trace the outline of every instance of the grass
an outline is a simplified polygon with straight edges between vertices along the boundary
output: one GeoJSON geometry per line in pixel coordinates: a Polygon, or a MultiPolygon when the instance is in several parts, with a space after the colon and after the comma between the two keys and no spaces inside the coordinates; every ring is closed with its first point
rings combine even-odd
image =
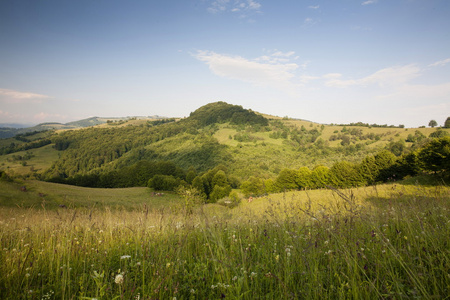
{"type": "MultiPolygon", "coordinates": [[[[178,209],[174,210],[148,209],[130,204],[129,209],[112,209],[105,205],[100,207],[56,209],[4,207],[0,209],[1,263],[0,286],[2,299],[288,299],[356,299],[445,298],[450,294],[449,255],[448,233],[450,229],[450,189],[446,187],[423,187],[411,185],[393,184],[352,190],[325,190],[294,192],[259,198],[250,203],[246,202],[231,210],[218,205],[199,206],[191,216],[178,209]]],[[[31,183],[30,190],[39,188],[31,183]]],[[[60,187],[52,184],[48,190],[60,187]]],[[[77,190],[81,194],[88,190],[77,190]]]]}
{"type": "Polygon", "coordinates": [[[163,195],[157,195],[147,188],[142,187],[110,189],[99,189],[81,187],[38,181],[30,180],[19,184],[0,181],[0,207],[7,207],[37,208],[44,205],[48,209],[54,209],[63,206],[70,208],[90,208],[94,207],[101,208],[105,207],[131,210],[140,208],[144,205],[150,206],[154,209],[162,209],[166,207],[176,207],[182,202],[178,195],[171,193],[163,193],[163,195]],[[20,190],[24,185],[26,188],[26,192],[20,190]]]}
{"type": "Polygon", "coordinates": [[[5,170],[8,174],[16,176],[27,176],[31,175],[35,173],[42,173],[51,167],[52,163],[58,159],[59,152],[53,148],[52,144],[38,148],[32,149],[25,151],[21,151],[5,155],[0,155],[0,169],[5,170]],[[22,161],[13,159],[14,156],[24,156],[27,152],[32,153],[33,156],[29,159],[25,161],[26,165],[22,165],[22,161]]]}

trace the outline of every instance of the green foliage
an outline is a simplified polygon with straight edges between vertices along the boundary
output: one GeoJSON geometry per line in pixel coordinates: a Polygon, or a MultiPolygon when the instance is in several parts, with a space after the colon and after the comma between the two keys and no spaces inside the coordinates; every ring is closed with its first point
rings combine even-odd
{"type": "Polygon", "coordinates": [[[362,186],[364,183],[363,179],[361,175],[358,171],[357,165],[351,163],[346,161],[341,161],[334,164],[330,170],[330,181],[333,186],[342,188],[362,186]]]}
{"type": "Polygon", "coordinates": [[[388,150],[396,156],[398,157],[402,155],[405,151],[406,149],[406,145],[404,140],[399,140],[395,141],[391,141],[386,147],[387,151],[388,150]]]}
{"type": "Polygon", "coordinates": [[[430,134],[429,137],[434,138],[440,138],[445,137],[450,135],[447,131],[445,131],[440,128],[438,128],[438,129],[430,134]]]}
{"type": "Polygon", "coordinates": [[[246,197],[254,196],[258,196],[262,195],[266,193],[265,185],[264,180],[258,177],[252,176],[249,179],[243,182],[242,183],[240,187],[241,191],[244,195],[246,197]]]}
{"type": "Polygon", "coordinates": [[[297,171],[295,183],[297,184],[297,187],[301,189],[312,188],[313,184],[312,185],[312,180],[311,176],[312,174],[311,170],[307,167],[302,167],[297,171]]]}
{"type": "Polygon", "coordinates": [[[262,116],[257,114],[250,110],[243,109],[242,106],[233,105],[222,102],[214,102],[206,105],[198,109],[190,114],[190,120],[197,122],[200,127],[201,127],[216,123],[222,123],[229,122],[233,124],[240,125],[255,125],[268,126],[268,120],[262,116]]]}
{"type": "Polygon", "coordinates": [[[166,191],[174,191],[181,185],[183,185],[183,182],[178,178],[173,177],[175,176],[169,175],[154,175],[148,182],[148,187],[155,189],[153,190],[166,191]]]}
{"type": "Polygon", "coordinates": [[[426,137],[423,133],[418,130],[416,130],[414,135],[410,134],[408,136],[406,140],[406,142],[410,142],[415,143],[423,141],[426,137]]]}
{"type": "Polygon", "coordinates": [[[276,179],[275,183],[279,191],[288,190],[293,190],[298,188],[298,186],[296,182],[297,176],[297,171],[295,170],[288,169],[286,168],[281,171],[276,179]]]}
{"type": "Polygon", "coordinates": [[[212,169],[205,173],[194,178],[192,182],[192,187],[198,191],[210,202],[215,202],[220,199],[228,196],[232,189],[231,184],[232,180],[226,175],[226,168],[223,166],[219,166],[213,169],[212,169]]]}
{"type": "Polygon", "coordinates": [[[419,159],[424,163],[424,169],[435,172],[448,171],[450,170],[450,137],[446,136],[438,139],[434,139],[429,143],[422,148],[419,152],[419,159]]]}
{"type": "Polygon", "coordinates": [[[319,165],[314,168],[311,173],[311,182],[312,188],[324,188],[328,185],[330,184],[330,171],[328,167],[319,165]]]}
{"type": "Polygon", "coordinates": [[[436,121],[434,120],[430,120],[429,124],[427,125],[433,128],[437,126],[438,125],[436,121]]]}
{"type": "Polygon", "coordinates": [[[209,197],[210,201],[214,203],[218,201],[220,199],[224,198],[228,196],[232,190],[231,186],[229,185],[222,186],[216,185],[214,185],[213,189],[210,194],[209,197]]]}
{"type": "Polygon", "coordinates": [[[445,122],[444,124],[444,128],[450,128],[450,117],[448,117],[445,122]]]}

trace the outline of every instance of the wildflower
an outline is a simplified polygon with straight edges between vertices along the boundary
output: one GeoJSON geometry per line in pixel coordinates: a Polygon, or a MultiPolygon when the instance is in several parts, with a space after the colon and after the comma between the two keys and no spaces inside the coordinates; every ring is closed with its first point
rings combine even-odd
{"type": "Polygon", "coordinates": [[[131,258],[131,256],[129,255],[124,255],[120,257],[121,260],[131,258]]]}
{"type": "Polygon", "coordinates": [[[238,278],[239,277],[235,276],[231,279],[234,281],[236,281],[238,278]]]}
{"type": "Polygon", "coordinates": [[[275,258],[276,261],[280,260],[279,259],[279,255],[276,255],[275,258]]]}
{"type": "Polygon", "coordinates": [[[169,268],[171,265],[171,263],[167,263],[166,266],[166,268],[169,268]]]}
{"type": "Polygon", "coordinates": [[[404,239],[407,240],[408,239],[407,236],[404,236],[404,239]]]}
{"type": "Polygon", "coordinates": [[[257,273],[255,272],[251,272],[250,277],[252,277],[252,278],[257,276],[257,273]]]}
{"type": "Polygon", "coordinates": [[[195,294],[195,290],[193,289],[191,289],[190,292],[191,294],[195,294]]]}
{"type": "Polygon", "coordinates": [[[124,280],[124,278],[122,274],[117,274],[119,275],[116,275],[115,279],[115,283],[118,284],[122,284],[124,280]]]}

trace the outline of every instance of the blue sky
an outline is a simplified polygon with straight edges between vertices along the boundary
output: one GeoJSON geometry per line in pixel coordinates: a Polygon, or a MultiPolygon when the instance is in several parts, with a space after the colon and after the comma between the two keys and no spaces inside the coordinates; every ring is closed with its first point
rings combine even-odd
{"type": "Polygon", "coordinates": [[[0,7],[0,123],[14,123],[68,122],[94,116],[110,117],[159,115],[171,117],[182,117],[210,102],[224,101],[267,114],[305,119],[322,123],[347,123],[360,121],[369,123],[417,126],[426,125],[434,118],[441,126],[450,114],[450,0],[197,0],[133,1],[97,0],[2,0],[0,7]]]}

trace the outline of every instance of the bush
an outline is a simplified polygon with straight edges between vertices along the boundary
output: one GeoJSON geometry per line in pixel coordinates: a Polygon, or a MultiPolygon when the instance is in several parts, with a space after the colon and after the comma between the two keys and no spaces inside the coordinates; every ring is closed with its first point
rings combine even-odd
{"type": "Polygon", "coordinates": [[[182,185],[183,181],[171,175],[156,175],[148,181],[148,187],[153,188],[154,190],[175,191],[178,186],[182,185]]]}

